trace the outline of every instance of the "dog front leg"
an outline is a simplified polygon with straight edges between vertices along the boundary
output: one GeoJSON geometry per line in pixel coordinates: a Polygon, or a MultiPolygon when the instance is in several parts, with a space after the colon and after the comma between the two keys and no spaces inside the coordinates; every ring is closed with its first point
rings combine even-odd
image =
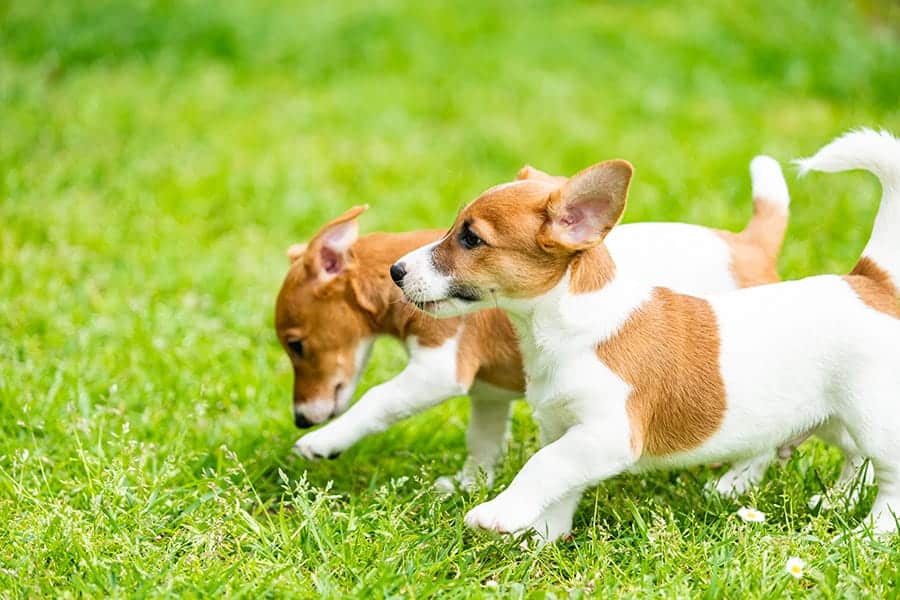
{"type": "Polygon", "coordinates": [[[519,533],[539,522],[542,514],[550,507],[568,498],[576,497],[579,492],[592,485],[622,472],[635,463],[635,457],[631,447],[627,427],[616,427],[611,423],[576,424],[557,440],[538,451],[524,466],[505,491],[492,500],[475,507],[464,517],[467,526],[505,533],[519,533]]]}
{"type": "Polygon", "coordinates": [[[466,437],[468,456],[462,469],[456,475],[439,477],[435,483],[435,487],[442,492],[453,493],[458,487],[466,491],[471,491],[477,487],[482,477],[488,489],[493,485],[495,467],[504,453],[508,435],[512,400],[521,395],[476,380],[469,392],[471,409],[466,437]]]}
{"type": "Polygon", "coordinates": [[[449,398],[463,394],[467,391],[456,381],[454,365],[448,365],[447,356],[436,349],[426,349],[412,355],[408,366],[394,378],[369,390],[344,414],[325,426],[301,437],[294,445],[295,452],[309,459],[332,458],[366,436],[383,431],[396,422],[434,406],[449,398]]]}

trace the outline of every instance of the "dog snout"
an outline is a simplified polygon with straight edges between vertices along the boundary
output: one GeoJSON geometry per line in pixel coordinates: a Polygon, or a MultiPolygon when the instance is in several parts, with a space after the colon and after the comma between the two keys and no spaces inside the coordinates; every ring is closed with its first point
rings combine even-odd
{"type": "Polygon", "coordinates": [[[294,410],[294,422],[295,426],[299,429],[306,429],[312,427],[315,423],[311,422],[300,410],[294,410]]]}
{"type": "Polygon", "coordinates": [[[400,286],[407,272],[406,267],[404,262],[398,262],[393,264],[390,268],[390,274],[392,279],[396,285],[400,286]]]}

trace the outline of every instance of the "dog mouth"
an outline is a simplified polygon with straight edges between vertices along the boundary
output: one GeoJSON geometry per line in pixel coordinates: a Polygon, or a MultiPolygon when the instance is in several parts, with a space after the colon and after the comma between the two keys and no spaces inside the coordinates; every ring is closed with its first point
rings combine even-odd
{"type": "Polygon", "coordinates": [[[458,301],[466,304],[481,301],[481,297],[473,290],[469,288],[457,288],[450,290],[450,294],[444,298],[432,300],[420,300],[404,295],[404,300],[412,304],[421,311],[432,314],[440,313],[442,308],[453,307],[458,301]]]}
{"type": "Polygon", "coordinates": [[[433,313],[438,312],[441,307],[447,305],[451,302],[450,298],[426,301],[412,300],[407,298],[407,301],[412,304],[418,309],[427,313],[433,313]]]}
{"type": "Polygon", "coordinates": [[[465,286],[455,286],[451,288],[449,296],[451,298],[460,300],[464,302],[477,302],[481,300],[481,295],[473,288],[465,286]]]}

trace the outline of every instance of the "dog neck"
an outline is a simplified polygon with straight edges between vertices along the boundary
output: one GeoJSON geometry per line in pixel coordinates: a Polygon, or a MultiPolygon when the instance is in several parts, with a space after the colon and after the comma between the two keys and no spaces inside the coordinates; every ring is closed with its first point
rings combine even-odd
{"type": "Polygon", "coordinates": [[[566,346],[585,345],[592,348],[615,335],[634,312],[651,297],[652,286],[618,270],[603,245],[578,253],[572,260],[560,281],[546,293],[533,298],[506,300],[502,304],[519,334],[523,347],[530,346],[538,351],[553,351],[554,344],[562,344],[566,346]]]}

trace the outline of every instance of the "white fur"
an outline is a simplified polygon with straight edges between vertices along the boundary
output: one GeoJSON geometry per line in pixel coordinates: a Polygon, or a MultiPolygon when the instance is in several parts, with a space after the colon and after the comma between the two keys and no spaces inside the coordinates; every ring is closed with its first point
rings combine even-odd
{"type": "MultiPolygon", "coordinates": [[[[720,336],[719,365],[725,387],[726,411],[719,429],[697,448],[664,456],[632,456],[626,405],[630,387],[596,358],[593,346],[581,340],[604,341],[617,330],[624,317],[645,302],[640,293],[623,293],[623,289],[639,288],[621,269],[613,282],[596,292],[573,296],[562,286],[529,301],[501,302],[520,331],[529,382],[528,399],[542,428],[565,429],[560,437],[537,452],[505,490],[493,500],[472,509],[466,516],[467,525],[511,533],[532,527],[541,531],[541,515],[561,510],[567,499],[590,485],[621,472],[685,466],[724,460],[742,460],[772,449],[818,427],[843,425],[863,453],[873,459],[880,489],[870,516],[875,532],[896,531],[895,512],[900,511],[900,414],[896,406],[900,392],[900,320],[868,307],[842,277],[823,276],[709,296],[720,336]],[[586,328],[573,338],[573,328],[586,328]]],[[[900,237],[900,222],[892,219],[895,208],[881,208],[890,218],[878,219],[873,238],[900,237]]],[[[900,160],[893,144],[882,144],[877,166],[900,160]]],[[[882,203],[900,203],[900,195],[886,193],[882,203]]]]}
{"type": "Polygon", "coordinates": [[[532,527],[540,530],[540,515],[591,484],[621,472],[689,466],[723,460],[742,460],[771,450],[835,417],[848,427],[865,452],[877,451],[881,460],[881,502],[876,502],[875,529],[892,531],[889,509],[900,505],[900,443],[895,434],[900,424],[895,398],[900,387],[900,370],[892,348],[900,347],[900,322],[863,304],[842,277],[823,276],[796,282],[754,288],[711,297],[721,336],[720,368],[726,387],[727,410],[719,430],[698,448],[661,457],[631,457],[629,423],[625,409],[630,387],[594,356],[594,346],[617,329],[606,323],[597,326],[594,345],[582,343],[589,335],[571,338],[571,328],[580,324],[572,316],[591,309],[611,316],[611,322],[621,322],[621,315],[641,306],[623,293],[605,290],[573,297],[555,289],[526,308],[517,301],[515,323],[519,324],[529,377],[528,397],[541,428],[562,429],[564,433],[534,456],[501,495],[467,514],[467,524],[511,533],[532,527]]]}
{"type": "Polygon", "coordinates": [[[900,141],[886,131],[876,132],[869,129],[862,129],[844,135],[823,148],[813,157],[796,161],[802,175],[812,170],[828,172],[836,172],[855,169],[865,169],[877,175],[883,189],[883,194],[870,239],[862,255],[874,259],[892,278],[895,285],[900,284],[900,141]]]}
{"type": "Polygon", "coordinates": [[[616,227],[608,235],[605,243],[618,269],[635,279],[657,286],[666,287],[682,293],[691,293],[695,294],[733,290],[739,287],[731,270],[732,257],[728,244],[712,230],[701,226],[677,223],[637,223],[616,227]]]}
{"type": "Polygon", "coordinates": [[[781,206],[787,211],[790,201],[788,188],[779,164],[775,159],[764,155],[758,155],[750,162],[750,169],[752,185],[752,195],[754,199],[763,200],[781,206]]]}

